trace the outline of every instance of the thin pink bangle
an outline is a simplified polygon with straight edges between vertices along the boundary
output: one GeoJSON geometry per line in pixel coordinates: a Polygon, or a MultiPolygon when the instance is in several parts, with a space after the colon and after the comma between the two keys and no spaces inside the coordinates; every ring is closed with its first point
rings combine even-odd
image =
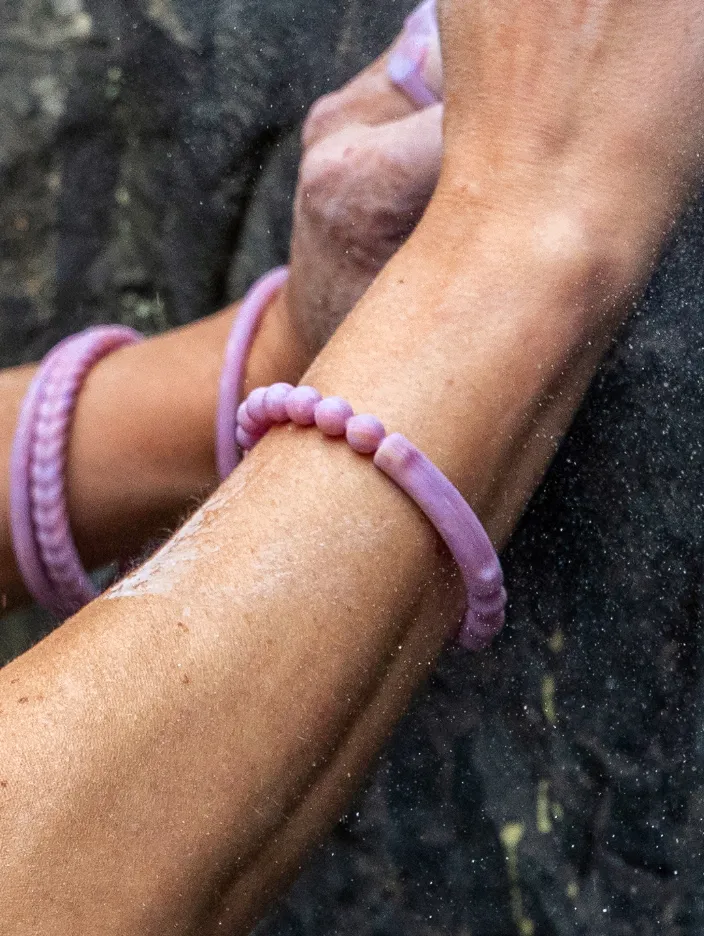
{"type": "Polygon", "coordinates": [[[504,624],[506,597],[499,559],[480,521],[460,493],[441,471],[417,448],[399,433],[387,436],[383,424],[373,415],[355,415],[349,403],[338,397],[323,398],[314,388],[276,384],[271,387],[255,390],[239,408],[237,416],[237,441],[246,450],[250,450],[273,425],[291,421],[300,426],[316,426],[328,437],[345,437],[348,444],[357,452],[374,456],[374,464],[410,496],[434,526],[454,557],[462,574],[467,597],[467,608],[458,636],[460,644],[473,651],[488,645],[504,624]]]}
{"type": "Polygon", "coordinates": [[[10,464],[10,520],[13,545],[18,567],[28,590],[35,600],[61,618],[74,613],[96,596],[96,590],[82,565],[72,537],[66,504],[65,467],[68,436],[79,392],[91,368],[106,355],[119,348],[141,340],[141,335],[132,329],[116,326],[97,326],[63,340],[44,358],[23,401],[12,448],[10,464]]]}
{"type": "Polygon", "coordinates": [[[223,480],[228,477],[239,463],[240,455],[236,441],[236,415],[243,391],[245,367],[256,333],[264,313],[270,302],[287,281],[289,275],[288,268],[280,267],[271,271],[257,281],[246,295],[236,317],[226,346],[224,364],[220,380],[219,395],[216,416],[216,464],[219,476],[223,480]]]}

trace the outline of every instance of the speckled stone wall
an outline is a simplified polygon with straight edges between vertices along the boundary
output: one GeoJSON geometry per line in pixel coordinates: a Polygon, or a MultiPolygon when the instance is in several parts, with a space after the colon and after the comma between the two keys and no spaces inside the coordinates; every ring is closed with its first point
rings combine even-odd
{"type": "MultiPolygon", "coordinates": [[[[679,936],[704,933],[703,841],[704,699],[701,626],[703,533],[704,203],[693,204],[645,297],[604,367],[505,557],[511,603],[507,630],[492,651],[473,657],[451,648],[391,741],[367,787],[276,912],[258,928],[258,936],[679,936]]],[[[0,13],[0,364],[35,357],[61,336],[91,322],[120,320],[153,331],[198,317],[240,293],[257,273],[286,258],[300,121],[311,100],[352,74],[386,44],[411,4],[361,0],[199,0],[1,0],[0,13]]],[[[47,625],[26,616],[4,626],[0,652],[7,659],[47,625]]]]}

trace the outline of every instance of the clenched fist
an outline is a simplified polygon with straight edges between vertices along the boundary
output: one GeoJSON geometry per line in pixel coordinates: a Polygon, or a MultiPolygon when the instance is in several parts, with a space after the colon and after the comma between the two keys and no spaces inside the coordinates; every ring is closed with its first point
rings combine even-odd
{"type": "Polygon", "coordinates": [[[288,307],[292,327],[310,358],[320,350],[384,265],[410,235],[427,206],[438,180],[442,153],[442,103],[431,104],[440,100],[441,58],[433,3],[425,3],[410,19],[394,47],[342,89],[324,97],[314,105],[304,126],[303,147],[295,205],[288,307]],[[388,76],[414,70],[428,92],[426,101],[415,100],[388,76]]]}

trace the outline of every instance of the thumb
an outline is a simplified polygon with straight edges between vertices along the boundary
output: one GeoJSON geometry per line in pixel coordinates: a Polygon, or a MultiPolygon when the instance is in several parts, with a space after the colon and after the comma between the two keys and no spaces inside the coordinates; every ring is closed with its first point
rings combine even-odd
{"type": "Polygon", "coordinates": [[[407,19],[402,33],[393,48],[388,60],[388,77],[398,87],[418,106],[422,107],[432,105],[442,100],[442,60],[437,15],[436,0],[425,0],[407,19]]]}
{"type": "Polygon", "coordinates": [[[426,104],[436,104],[441,101],[442,83],[442,66],[439,35],[434,0],[426,0],[406,21],[403,31],[389,50],[340,89],[319,99],[312,107],[303,129],[303,144],[305,150],[349,125],[375,126],[402,119],[426,104]]]}

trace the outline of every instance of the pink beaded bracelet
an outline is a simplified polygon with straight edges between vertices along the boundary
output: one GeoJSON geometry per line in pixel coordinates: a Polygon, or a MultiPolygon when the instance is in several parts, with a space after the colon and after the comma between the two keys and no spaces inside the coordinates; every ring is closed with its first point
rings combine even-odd
{"type": "Polygon", "coordinates": [[[434,526],[454,557],[462,573],[467,597],[467,608],[458,636],[459,642],[468,649],[475,650],[485,647],[502,628],[505,616],[506,595],[499,559],[481,523],[460,493],[434,464],[401,434],[387,435],[383,424],[371,414],[355,415],[349,403],[338,397],[323,398],[315,388],[303,386],[295,388],[285,382],[254,390],[240,406],[237,413],[237,442],[246,451],[251,450],[273,425],[291,422],[303,427],[316,425],[327,437],[344,437],[352,449],[359,453],[374,456],[374,464],[412,498],[434,526]]]}
{"type": "Polygon", "coordinates": [[[79,392],[90,369],[101,359],[114,350],[142,339],[133,329],[115,326],[93,327],[62,341],[45,357],[29,388],[22,405],[12,449],[10,467],[10,519],[14,550],[19,569],[27,588],[34,599],[60,617],[72,614],[96,596],[96,591],[81,563],[71,533],[67,509],[64,474],[69,432],[79,392]]]}

